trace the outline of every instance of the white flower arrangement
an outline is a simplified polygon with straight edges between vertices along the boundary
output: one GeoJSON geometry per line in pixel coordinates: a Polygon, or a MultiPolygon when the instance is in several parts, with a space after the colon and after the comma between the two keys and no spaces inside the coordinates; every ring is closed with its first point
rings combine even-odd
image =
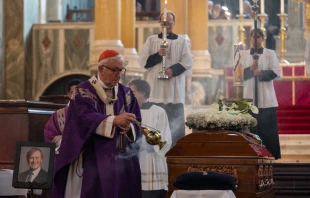
{"type": "Polygon", "coordinates": [[[192,129],[196,129],[200,130],[209,129],[222,129],[238,131],[243,131],[256,126],[258,121],[251,115],[250,116],[250,111],[255,114],[259,113],[258,112],[258,108],[245,100],[241,99],[241,100],[236,101],[229,106],[224,105],[220,99],[217,104],[213,104],[210,108],[196,110],[192,112],[187,116],[185,125],[192,129]]]}

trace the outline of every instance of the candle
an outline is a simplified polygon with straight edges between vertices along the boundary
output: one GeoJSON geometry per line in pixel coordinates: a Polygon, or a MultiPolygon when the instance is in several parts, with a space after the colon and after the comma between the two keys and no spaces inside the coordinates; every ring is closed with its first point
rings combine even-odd
{"type": "Polygon", "coordinates": [[[284,12],[284,0],[281,0],[280,7],[280,13],[283,14],[284,12]]]}
{"type": "Polygon", "coordinates": [[[167,15],[167,0],[165,0],[164,9],[164,21],[166,21],[167,15]]]}
{"type": "Polygon", "coordinates": [[[239,14],[242,15],[243,15],[243,0],[239,0],[239,14]]]}
{"type": "Polygon", "coordinates": [[[261,0],[261,4],[260,2],[261,8],[260,6],[261,10],[261,14],[264,14],[265,12],[264,4],[264,0],[261,0]]]}

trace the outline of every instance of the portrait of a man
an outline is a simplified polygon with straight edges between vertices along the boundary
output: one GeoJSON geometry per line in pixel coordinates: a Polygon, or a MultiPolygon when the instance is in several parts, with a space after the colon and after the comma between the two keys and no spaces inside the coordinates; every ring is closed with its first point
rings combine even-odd
{"type": "Polygon", "coordinates": [[[42,164],[44,157],[42,151],[38,148],[32,148],[27,152],[26,157],[26,159],[29,167],[26,171],[19,173],[18,177],[18,181],[21,182],[31,182],[42,183],[47,182],[48,178],[48,172],[42,168],[42,164]]]}

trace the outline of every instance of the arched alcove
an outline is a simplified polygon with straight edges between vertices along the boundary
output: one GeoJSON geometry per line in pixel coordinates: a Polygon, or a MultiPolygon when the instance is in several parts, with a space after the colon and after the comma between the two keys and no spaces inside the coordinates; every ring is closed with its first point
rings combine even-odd
{"type": "Polygon", "coordinates": [[[86,75],[80,74],[74,74],[72,75],[68,75],[60,78],[55,81],[46,88],[42,95],[42,96],[59,95],[66,95],[68,91],[68,87],[67,86],[70,81],[74,79],[78,79],[82,81],[88,80],[91,77],[86,75]]]}

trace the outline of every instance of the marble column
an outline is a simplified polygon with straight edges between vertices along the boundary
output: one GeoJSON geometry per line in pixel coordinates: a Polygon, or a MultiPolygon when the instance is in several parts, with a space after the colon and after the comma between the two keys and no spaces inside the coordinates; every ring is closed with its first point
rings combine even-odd
{"type": "Polygon", "coordinates": [[[139,57],[137,52],[135,48],[135,22],[136,16],[135,18],[136,11],[135,0],[122,0],[121,3],[121,22],[122,20],[121,27],[121,38],[122,42],[124,45],[124,56],[127,64],[126,67],[126,74],[122,76],[122,83],[126,84],[132,79],[137,78],[141,78],[142,76],[142,72],[140,68],[139,61],[139,57]]]}
{"type": "Polygon", "coordinates": [[[63,11],[63,0],[47,0],[46,3],[47,10],[46,15],[46,20],[50,22],[52,21],[54,22],[58,22],[56,21],[62,22],[64,20],[63,11]]]}
{"type": "Polygon", "coordinates": [[[2,86],[1,90],[5,90],[1,97],[4,99],[28,99],[25,94],[32,87],[28,87],[31,81],[31,56],[28,55],[31,52],[30,35],[32,24],[38,22],[38,1],[28,0],[12,0],[8,1],[2,1],[2,15],[4,19],[3,23],[1,27],[3,36],[2,49],[3,62],[2,73],[2,86]]]}
{"type": "Polygon", "coordinates": [[[116,50],[122,54],[124,54],[124,47],[120,39],[121,39],[121,0],[95,0],[95,40],[93,46],[91,46],[91,51],[89,64],[88,66],[92,73],[97,72],[97,64],[99,55],[105,50],[108,49],[116,50]]]}
{"type": "Polygon", "coordinates": [[[205,103],[207,95],[204,91],[210,89],[207,87],[209,85],[208,81],[212,75],[211,73],[211,69],[210,65],[211,61],[210,55],[208,49],[208,2],[205,0],[190,0],[188,3],[188,27],[189,31],[188,31],[192,46],[191,46],[193,58],[193,63],[192,86],[192,96],[193,94],[192,103],[193,106],[206,104],[205,103]]]}

